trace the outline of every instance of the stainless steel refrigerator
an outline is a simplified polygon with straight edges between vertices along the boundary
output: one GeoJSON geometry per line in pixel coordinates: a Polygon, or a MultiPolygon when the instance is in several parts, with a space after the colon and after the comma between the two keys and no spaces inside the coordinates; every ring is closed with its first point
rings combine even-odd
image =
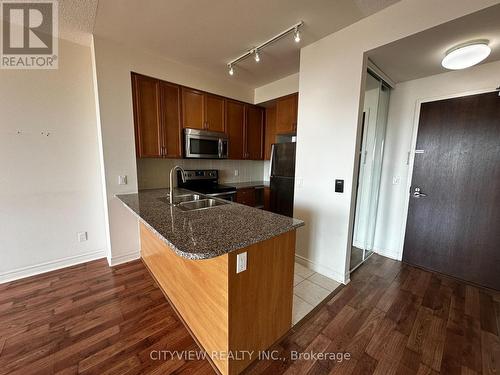
{"type": "Polygon", "coordinates": [[[295,164],[296,142],[288,142],[286,143],[277,143],[272,145],[272,152],[270,168],[270,205],[271,211],[280,214],[291,217],[293,216],[294,189],[295,171],[295,164]]]}

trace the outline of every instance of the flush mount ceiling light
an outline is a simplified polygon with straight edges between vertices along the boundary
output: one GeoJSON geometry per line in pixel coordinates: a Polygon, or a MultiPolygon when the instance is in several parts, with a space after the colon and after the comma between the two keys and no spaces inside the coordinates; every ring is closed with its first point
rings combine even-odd
{"type": "Polygon", "coordinates": [[[293,32],[295,42],[298,43],[300,42],[300,33],[299,28],[303,25],[303,21],[298,22],[300,23],[295,24],[263,43],[249,50],[242,55],[231,61],[227,64],[228,70],[229,75],[234,75],[234,70],[233,68],[235,64],[245,59],[254,53],[254,58],[256,62],[261,61],[259,51],[276,41],[293,32]]]}
{"type": "Polygon", "coordinates": [[[442,61],[442,66],[447,69],[456,70],[464,69],[475,65],[487,58],[491,52],[491,49],[488,45],[489,41],[484,40],[470,42],[454,47],[446,52],[446,55],[442,61]]]}

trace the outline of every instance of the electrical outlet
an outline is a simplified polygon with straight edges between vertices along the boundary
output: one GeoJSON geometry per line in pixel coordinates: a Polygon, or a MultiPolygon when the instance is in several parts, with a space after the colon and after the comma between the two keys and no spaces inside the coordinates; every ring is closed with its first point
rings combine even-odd
{"type": "Polygon", "coordinates": [[[118,184],[121,185],[127,185],[128,181],[126,180],[128,180],[126,175],[120,175],[122,176],[117,176],[119,177],[118,180],[118,184]]]}
{"type": "Polygon", "coordinates": [[[234,176],[239,176],[239,171],[240,170],[236,169],[234,171],[234,176]]]}
{"type": "Polygon", "coordinates": [[[237,266],[236,273],[240,273],[246,270],[247,268],[247,252],[242,253],[238,254],[237,255],[237,266]]]}
{"type": "Polygon", "coordinates": [[[82,242],[87,241],[88,238],[87,233],[88,232],[78,232],[77,234],[78,242],[82,242]]]}
{"type": "Polygon", "coordinates": [[[393,176],[392,184],[395,185],[399,185],[401,180],[400,176],[393,176]]]}

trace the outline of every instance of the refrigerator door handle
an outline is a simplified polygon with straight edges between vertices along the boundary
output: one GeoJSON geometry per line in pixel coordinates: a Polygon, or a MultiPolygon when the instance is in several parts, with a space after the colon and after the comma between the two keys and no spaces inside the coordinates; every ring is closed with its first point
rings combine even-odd
{"type": "Polygon", "coordinates": [[[270,163],[269,168],[269,178],[271,178],[272,174],[273,157],[274,152],[274,148],[275,144],[272,144],[271,147],[270,163]]]}

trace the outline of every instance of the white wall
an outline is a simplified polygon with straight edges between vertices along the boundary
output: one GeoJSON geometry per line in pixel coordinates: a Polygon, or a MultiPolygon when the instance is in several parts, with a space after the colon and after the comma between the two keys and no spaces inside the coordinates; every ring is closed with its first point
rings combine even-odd
{"type": "Polygon", "coordinates": [[[185,159],[164,159],[144,158],[137,160],[138,180],[138,188],[143,189],[164,188],[169,187],[169,172],[173,166],[178,165],[186,169],[217,169],[219,172],[219,181],[223,183],[257,181],[262,180],[263,170],[263,161],[239,160],[207,160],[185,159]],[[234,175],[237,170],[238,176],[234,175]]]}
{"type": "Polygon", "coordinates": [[[296,184],[295,197],[295,214],[306,221],[306,226],[297,233],[297,254],[299,259],[317,271],[342,282],[348,282],[348,259],[350,252],[353,210],[352,199],[354,191],[353,178],[357,172],[355,167],[360,117],[362,82],[367,70],[365,52],[380,46],[498,3],[494,0],[441,0],[438,7],[434,0],[402,0],[386,9],[328,36],[301,50],[299,90],[299,106],[296,177],[303,185],[296,184]],[[345,190],[343,194],[333,192],[335,178],[345,180],[345,190]],[[324,178],[317,179],[320,171],[324,178]]]}
{"type": "Polygon", "coordinates": [[[102,156],[105,178],[107,199],[105,203],[109,218],[109,234],[110,250],[108,258],[111,265],[137,258],[139,254],[138,220],[114,197],[115,194],[136,192],[138,188],[134,136],[134,131],[130,72],[133,71],[158,78],[248,102],[253,102],[254,90],[249,87],[240,85],[233,81],[208,74],[198,69],[186,65],[161,58],[139,50],[132,50],[107,40],[99,38],[94,38],[95,69],[100,113],[100,128],[102,139],[102,156]],[[118,175],[128,175],[128,185],[118,185],[118,175]]]}
{"type": "Polygon", "coordinates": [[[11,280],[105,256],[105,226],[101,185],[96,117],[92,79],[91,48],[59,40],[59,70],[0,70],[0,112],[2,116],[0,131],[0,235],[0,282],[11,280]],[[88,242],[77,242],[77,234],[81,231],[88,231],[88,242]]]}
{"type": "Polygon", "coordinates": [[[383,165],[375,243],[375,251],[387,256],[397,259],[402,259],[403,239],[407,209],[409,181],[408,151],[411,151],[415,124],[418,114],[419,103],[423,101],[430,101],[452,96],[460,96],[466,93],[472,93],[495,89],[500,83],[500,62],[495,62],[460,71],[455,71],[397,84],[391,94],[383,165]],[[397,186],[392,184],[393,176],[399,176],[401,181],[397,186]]]}
{"type": "Polygon", "coordinates": [[[287,95],[298,92],[299,86],[299,73],[293,74],[260,87],[256,88],[254,92],[254,103],[258,104],[287,95]]]}

